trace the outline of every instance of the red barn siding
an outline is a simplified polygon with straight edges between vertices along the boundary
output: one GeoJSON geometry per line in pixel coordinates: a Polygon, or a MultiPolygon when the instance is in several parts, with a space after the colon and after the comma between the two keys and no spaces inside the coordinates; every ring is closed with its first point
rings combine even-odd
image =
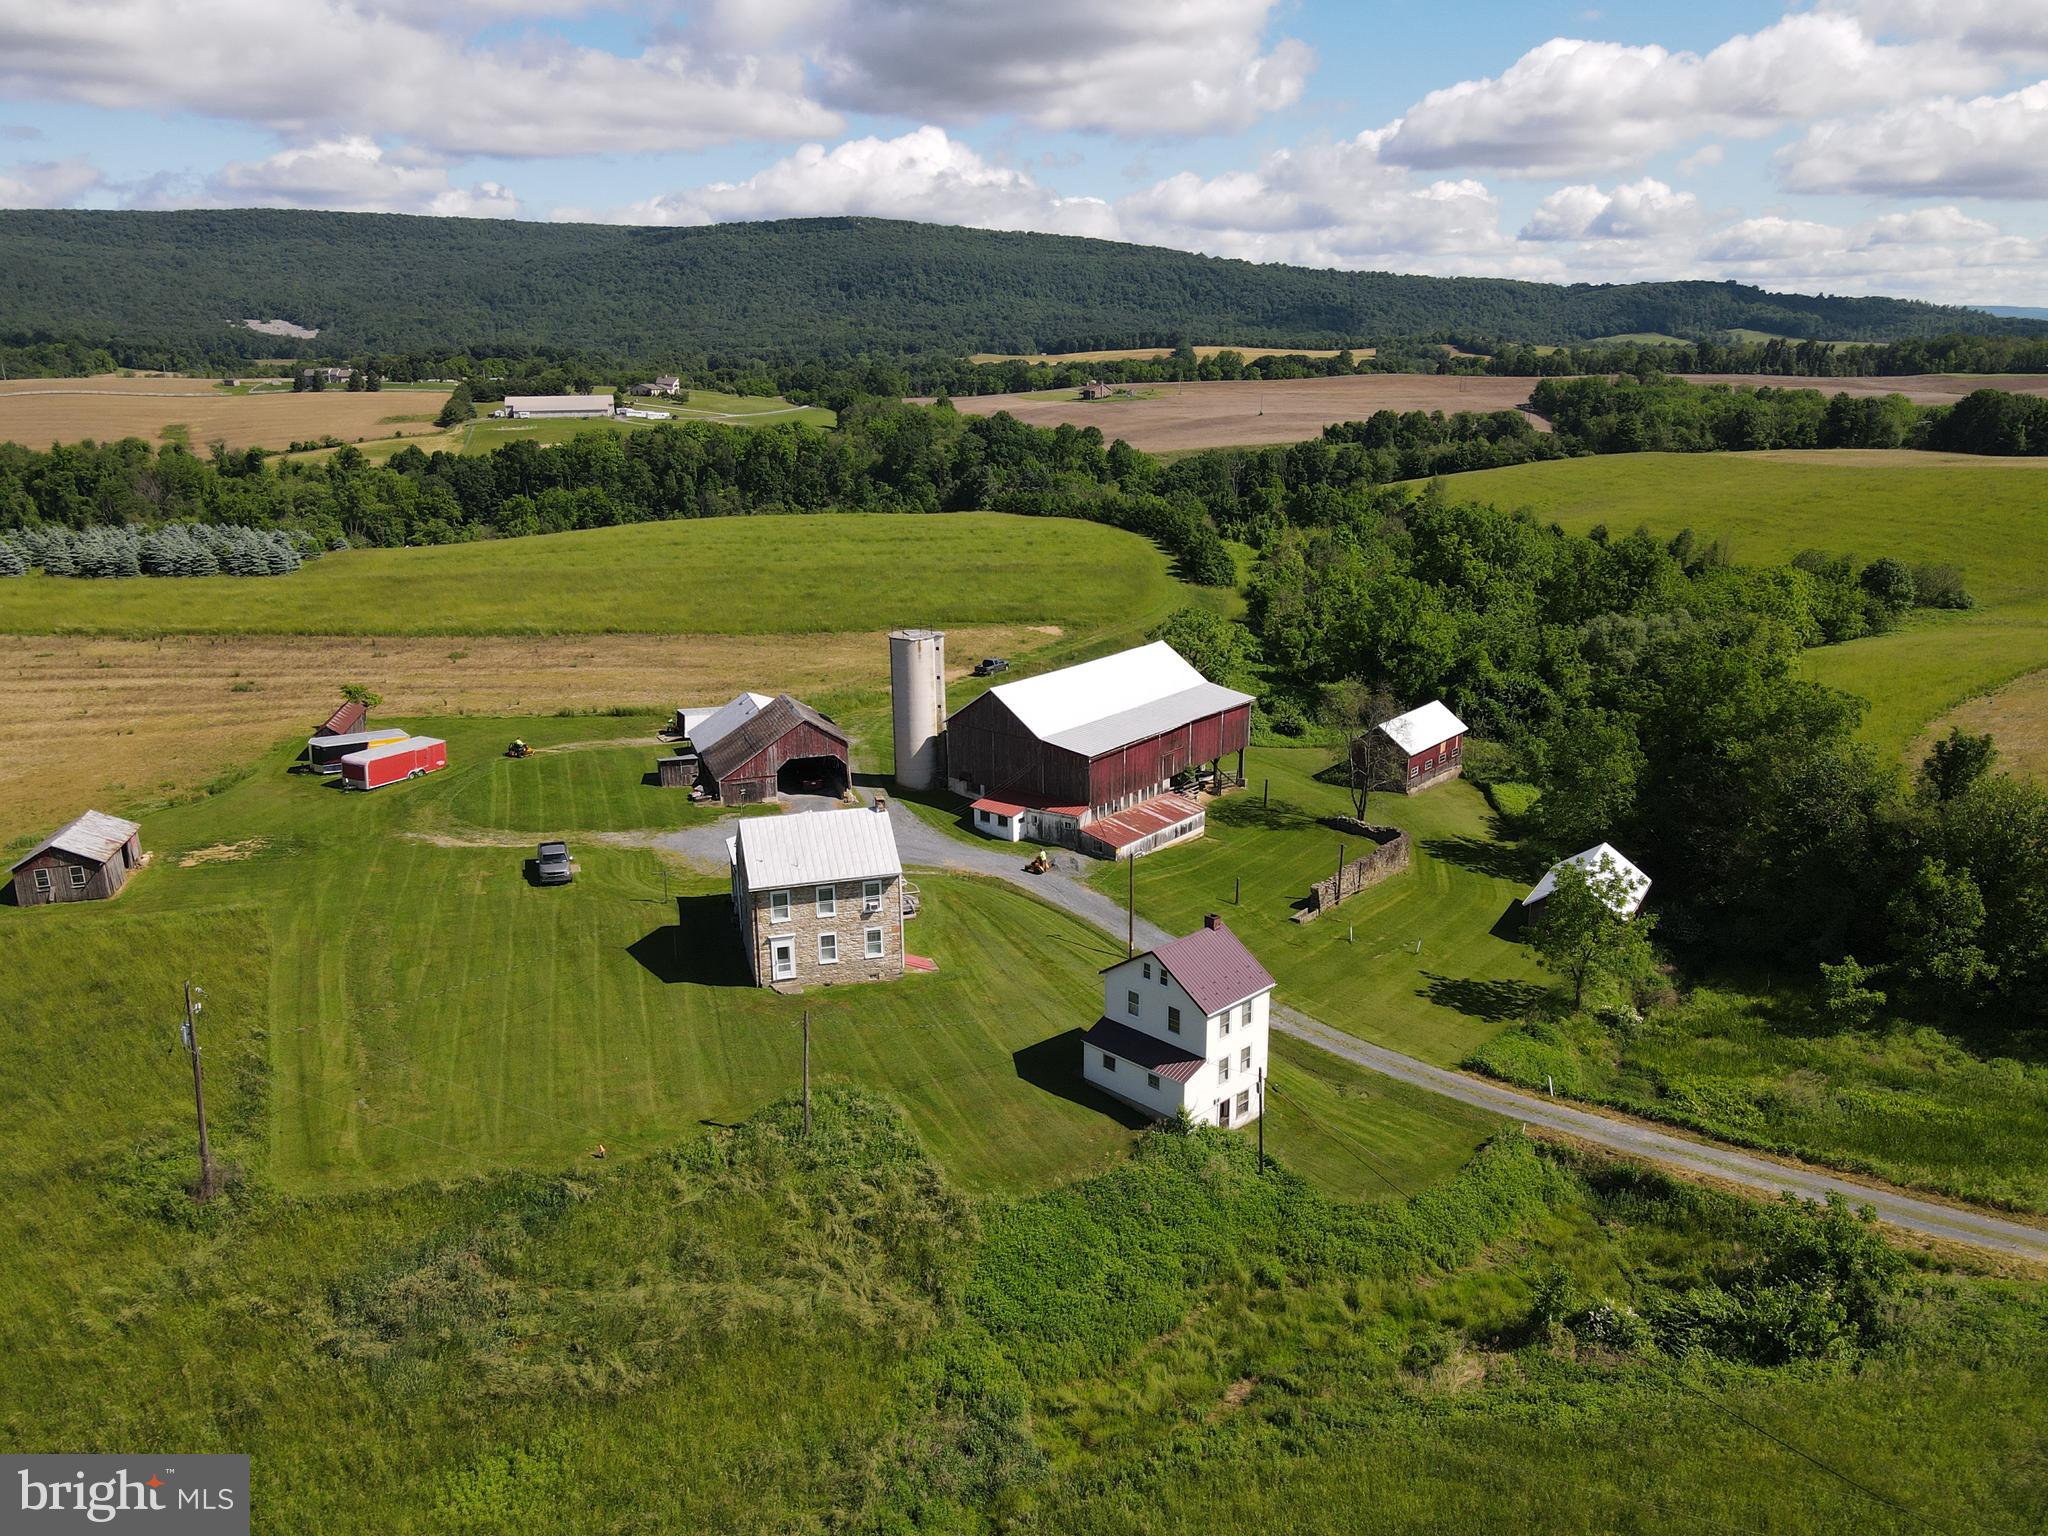
{"type": "Polygon", "coordinates": [[[948,775],[980,790],[1048,804],[1085,804],[1098,812],[1131,796],[1148,793],[1181,771],[1241,751],[1248,745],[1250,705],[1240,705],[1156,735],[1138,739],[1089,759],[1037,739],[992,692],[964,707],[949,721],[947,735],[948,775]]]}

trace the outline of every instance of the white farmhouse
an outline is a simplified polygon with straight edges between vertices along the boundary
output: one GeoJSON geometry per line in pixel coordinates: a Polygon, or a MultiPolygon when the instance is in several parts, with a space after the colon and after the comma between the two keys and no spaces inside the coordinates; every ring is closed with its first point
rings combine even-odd
{"type": "Polygon", "coordinates": [[[1084,1037],[1083,1079],[1146,1113],[1170,1118],[1184,1109],[1195,1122],[1224,1127],[1245,1123],[1261,1114],[1268,1055],[1269,1007],[1275,981],[1217,915],[1210,914],[1197,931],[1105,969],[1103,1015],[1084,1037]]]}

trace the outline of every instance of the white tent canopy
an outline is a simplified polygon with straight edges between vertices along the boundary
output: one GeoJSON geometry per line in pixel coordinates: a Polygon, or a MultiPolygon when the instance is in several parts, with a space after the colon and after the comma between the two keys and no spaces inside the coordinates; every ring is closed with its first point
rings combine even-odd
{"type": "Polygon", "coordinates": [[[1603,842],[1553,866],[1521,902],[1524,907],[1536,905],[1549,897],[1555,890],[1558,871],[1568,864],[1578,867],[1592,877],[1607,873],[1621,875],[1626,891],[1618,901],[1610,900],[1608,904],[1621,918],[1631,918],[1640,908],[1652,883],[1648,876],[1610,844],[1603,842]]]}

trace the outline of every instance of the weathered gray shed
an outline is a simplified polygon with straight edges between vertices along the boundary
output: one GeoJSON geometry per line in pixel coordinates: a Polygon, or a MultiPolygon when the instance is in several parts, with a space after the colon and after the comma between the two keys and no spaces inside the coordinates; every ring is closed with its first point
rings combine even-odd
{"type": "Polygon", "coordinates": [[[117,893],[142,859],[138,824],[90,809],[45,840],[11,867],[15,904],[23,906],[108,898],[117,893]]]}

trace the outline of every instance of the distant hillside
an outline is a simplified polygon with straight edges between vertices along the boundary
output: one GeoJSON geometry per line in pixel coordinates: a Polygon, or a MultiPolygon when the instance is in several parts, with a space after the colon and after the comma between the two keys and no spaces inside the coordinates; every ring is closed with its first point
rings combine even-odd
{"type": "Polygon", "coordinates": [[[1988,314],[2000,317],[2048,321],[2048,307],[2036,306],[1984,305],[1978,307],[1988,314]]]}
{"type": "Polygon", "coordinates": [[[1951,332],[2042,331],[2037,323],[1894,299],[1777,295],[1734,283],[1681,282],[1604,286],[1342,272],[1253,264],[1096,240],[858,219],[821,219],[685,228],[648,228],[264,210],[159,213],[29,210],[0,213],[0,341],[72,340],[204,348],[218,354],[575,350],[632,357],[1062,350],[1225,338],[1246,344],[1327,344],[1452,333],[1549,343],[1646,331],[1693,338],[1739,327],[1794,337],[1889,339],[1951,332]],[[234,321],[281,320],[320,331],[315,341],[252,333],[234,321]]]}

